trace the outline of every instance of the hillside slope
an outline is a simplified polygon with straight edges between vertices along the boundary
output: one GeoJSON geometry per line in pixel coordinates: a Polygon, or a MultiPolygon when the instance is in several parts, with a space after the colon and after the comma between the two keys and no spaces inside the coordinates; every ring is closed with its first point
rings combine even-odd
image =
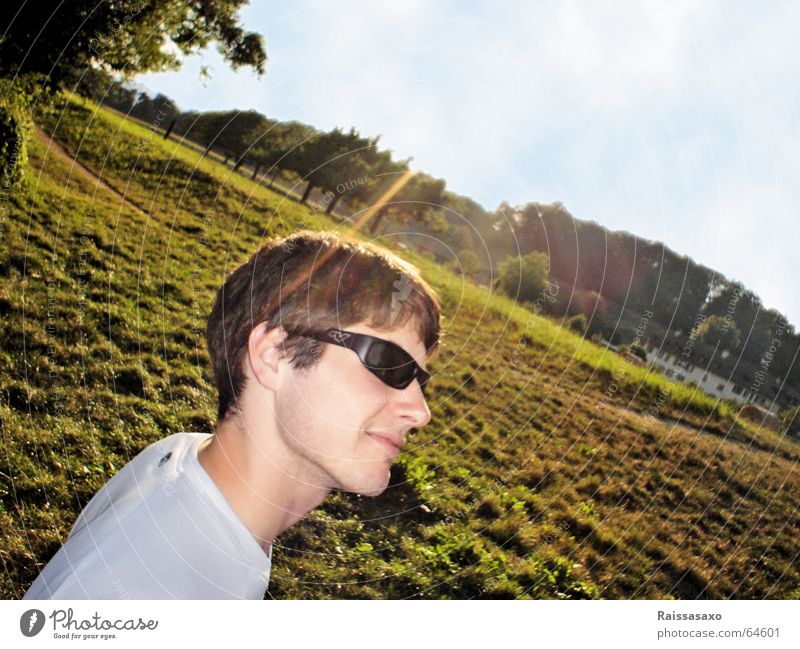
{"type": "MultiPolygon", "coordinates": [[[[278,540],[269,597],[308,597],[783,598],[800,596],[799,448],[796,443],[736,419],[731,407],[647,371],[441,269],[428,260],[403,251],[441,294],[446,321],[446,343],[432,366],[431,424],[413,438],[394,470],[391,488],[376,500],[337,494],[278,540]]],[[[304,228],[343,227],[180,146],[87,102],[72,99],[56,113],[39,116],[41,126],[113,192],[35,142],[31,147],[31,187],[9,195],[3,226],[6,243],[0,259],[0,361],[3,367],[0,412],[5,453],[0,463],[0,550],[4,571],[0,596],[19,597],[65,538],[78,511],[107,479],[148,443],[180,430],[211,431],[215,404],[204,346],[205,318],[220,282],[268,237],[304,228]]]]}

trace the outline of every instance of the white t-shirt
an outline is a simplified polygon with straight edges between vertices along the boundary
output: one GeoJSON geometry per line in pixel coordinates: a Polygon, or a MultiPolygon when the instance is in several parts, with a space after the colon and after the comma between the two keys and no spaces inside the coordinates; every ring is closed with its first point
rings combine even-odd
{"type": "Polygon", "coordinates": [[[198,460],[197,447],[211,435],[200,433],[177,433],[147,447],[104,485],[81,512],[66,542],[45,567],[23,599],[263,599],[269,582],[272,548],[266,553],[239,518],[198,460]]]}

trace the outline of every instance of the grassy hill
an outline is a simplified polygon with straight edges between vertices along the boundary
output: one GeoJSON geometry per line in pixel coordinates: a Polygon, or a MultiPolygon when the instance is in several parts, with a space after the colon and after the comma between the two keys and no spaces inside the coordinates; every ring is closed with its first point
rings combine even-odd
{"type": "MultiPolygon", "coordinates": [[[[268,597],[293,597],[773,598],[800,598],[799,444],[736,418],[733,407],[646,370],[448,272],[424,258],[402,251],[442,295],[447,341],[433,365],[431,424],[417,434],[395,467],[391,488],[377,500],[337,494],[278,540],[268,597]]],[[[1,416],[4,452],[0,462],[0,596],[18,598],[61,544],[81,507],[122,465],[152,441],[181,430],[211,431],[215,404],[204,346],[204,325],[217,287],[268,236],[287,234],[299,228],[333,229],[341,226],[234,173],[221,164],[73,96],[54,112],[38,115],[39,124],[83,165],[79,167],[40,140],[31,144],[29,187],[11,193],[4,205],[0,266],[1,416]]]]}

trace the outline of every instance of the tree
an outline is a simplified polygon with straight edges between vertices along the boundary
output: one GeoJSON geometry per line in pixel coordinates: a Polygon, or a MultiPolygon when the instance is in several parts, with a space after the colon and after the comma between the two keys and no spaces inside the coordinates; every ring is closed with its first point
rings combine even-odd
{"type": "Polygon", "coordinates": [[[75,78],[74,82],[75,88],[78,93],[106,106],[109,106],[125,114],[129,113],[134,105],[140,93],[136,89],[129,87],[115,79],[113,75],[98,69],[88,68],[75,78]]]}
{"type": "Polygon", "coordinates": [[[130,111],[130,115],[145,122],[149,122],[153,116],[154,108],[153,100],[148,94],[143,92],[138,96],[135,104],[130,111]]]}
{"type": "Polygon", "coordinates": [[[461,274],[465,277],[472,278],[476,278],[480,272],[482,264],[479,256],[472,249],[463,249],[457,254],[456,258],[452,259],[447,265],[454,273],[461,274]]]}
{"type": "Polygon", "coordinates": [[[334,194],[334,199],[327,205],[329,213],[342,194],[336,187],[357,184],[358,179],[369,173],[369,159],[374,156],[377,145],[377,138],[364,138],[352,127],[347,133],[337,128],[331,131],[319,133],[310,137],[285,158],[285,167],[301,175],[308,183],[300,202],[305,203],[315,187],[334,194]]]}
{"type": "Polygon", "coordinates": [[[246,158],[253,158],[255,145],[269,130],[274,123],[255,110],[245,111],[217,111],[182,115],[179,120],[178,129],[190,139],[205,146],[207,153],[212,147],[235,159],[234,169],[238,169],[246,158]]]}
{"type": "Polygon", "coordinates": [[[154,113],[153,118],[157,120],[160,125],[164,127],[172,121],[180,112],[175,102],[167,96],[160,93],[153,99],[153,109],[154,113]]]}
{"type": "Polygon", "coordinates": [[[496,212],[489,212],[472,199],[446,191],[443,203],[443,212],[450,226],[447,239],[448,243],[456,249],[468,247],[477,249],[494,263],[486,265],[483,271],[483,279],[489,282],[496,270],[494,261],[519,254],[513,235],[507,225],[506,210],[507,204],[503,203],[496,212]],[[465,244],[465,238],[469,243],[465,244]]]}
{"type": "Polygon", "coordinates": [[[568,318],[565,323],[568,329],[580,335],[585,337],[589,328],[588,321],[584,313],[579,313],[568,318]]]}
{"type": "Polygon", "coordinates": [[[129,111],[130,115],[157,127],[166,128],[171,121],[179,112],[178,107],[172,99],[160,93],[156,97],[151,99],[146,93],[141,93],[136,102],[129,111]]]}
{"type": "MultiPolygon", "coordinates": [[[[441,179],[436,179],[424,173],[416,173],[411,178],[374,217],[369,228],[370,234],[375,234],[381,222],[387,215],[402,223],[407,223],[411,221],[422,221],[436,224],[436,215],[430,213],[436,211],[445,203],[445,181],[441,179]]],[[[400,175],[398,169],[392,182],[400,175]]],[[[407,170],[407,163],[401,163],[407,170]]]]}
{"type": "Polygon", "coordinates": [[[548,280],[549,270],[549,259],[546,254],[539,252],[532,252],[520,257],[509,257],[500,264],[500,271],[497,285],[507,295],[522,302],[535,302],[545,288],[548,280]]]}
{"type": "Polygon", "coordinates": [[[47,75],[52,83],[58,83],[74,74],[74,70],[96,67],[130,77],[138,73],[180,68],[182,57],[197,52],[215,41],[221,54],[232,67],[251,66],[262,75],[267,59],[262,35],[246,31],[240,26],[238,12],[247,0],[116,0],[112,2],[93,0],[41,0],[37,2],[13,0],[2,3],[2,22],[5,30],[0,42],[0,77],[35,71],[47,75]]]}
{"type": "Polygon", "coordinates": [[[297,121],[289,122],[274,122],[263,134],[261,138],[254,143],[253,149],[250,154],[254,164],[253,180],[255,179],[261,169],[266,167],[274,180],[278,169],[288,168],[288,157],[306,141],[316,133],[315,128],[297,121]]]}
{"type": "Polygon", "coordinates": [[[712,348],[719,346],[720,349],[735,350],[739,347],[741,340],[741,334],[735,321],[726,319],[716,315],[710,315],[698,328],[697,333],[697,337],[700,342],[712,348]]]}
{"type": "Polygon", "coordinates": [[[451,224],[447,231],[447,243],[455,250],[474,250],[476,246],[473,239],[473,231],[469,226],[461,224],[451,224]]]}
{"type": "MultiPolygon", "coordinates": [[[[355,208],[368,210],[400,179],[409,171],[408,160],[394,161],[390,150],[381,150],[377,148],[378,138],[374,138],[371,142],[371,146],[366,147],[359,151],[359,155],[353,161],[353,165],[350,172],[360,181],[353,184],[347,190],[347,203],[355,208]]],[[[373,226],[382,216],[378,214],[372,221],[373,226]]],[[[397,197],[399,193],[395,193],[391,200],[397,197]]],[[[371,232],[375,232],[375,228],[371,228],[371,232]]]]}
{"type": "Polygon", "coordinates": [[[0,186],[4,193],[12,186],[24,183],[27,162],[27,145],[32,133],[31,105],[36,80],[29,78],[19,79],[0,79],[0,186]]]}
{"type": "Polygon", "coordinates": [[[193,112],[182,115],[179,120],[179,128],[185,134],[187,138],[202,145],[206,148],[206,154],[214,146],[219,135],[229,121],[232,111],[225,112],[213,111],[198,113],[193,112]]]}
{"type": "Polygon", "coordinates": [[[243,112],[236,111],[218,135],[217,142],[226,150],[231,152],[235,159],[234,170],[238,169],[248,156],[252,158],[251,153],[254,146],[272,126],[273,122],[258,112],[252,110],[243,112]]]}
{"type": "MultiPolygon", "coordinates": [[[[690,258],[679,255],[662,244],[657,244],[649,248],[635,240],[635,247],[628,250],[626,257],[630,260],[635,256],[636,260],[637,280],[636,296],[630,300],[620,298],[619,293],[616,301],[622,302],[635,300],[641,307],[651,309],[662,323],[671,325],[672,329],[686,332],[692,328],[699,312],[703,310],[707,300],[713,274],[710,270],[696,263],[690,258]]],[[[626,261],[625,268],[631,268],[633,261],[626,261]]],[[[623,236],[630,237],[626,232],[623,236]]]]}

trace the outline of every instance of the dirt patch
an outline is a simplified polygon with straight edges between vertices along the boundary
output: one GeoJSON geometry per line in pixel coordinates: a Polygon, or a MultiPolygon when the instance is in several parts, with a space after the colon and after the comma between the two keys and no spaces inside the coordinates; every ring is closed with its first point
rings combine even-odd
{"type": "Polygon", "coordinates": [[[145,214],[143,210],[129,200],[122,194],[108,184],[88,168],[75,158],[70,155],[61,145],[40,127],[36,124],[35,128],[36,134],[42,143],[47,147],[48,153],[70,165],[72,172],[100,187],[106,191],[112,194],[128,207],[142,214],[145,214]]]}

